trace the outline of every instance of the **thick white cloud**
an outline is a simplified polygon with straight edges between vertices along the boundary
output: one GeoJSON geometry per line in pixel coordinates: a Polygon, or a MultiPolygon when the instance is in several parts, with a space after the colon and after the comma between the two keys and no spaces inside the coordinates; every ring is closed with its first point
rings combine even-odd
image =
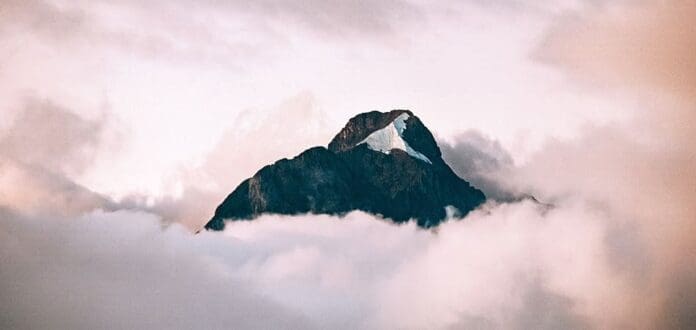
{"type": "Polygon", "coordinates": [[[613,325],[601,315],[605,307],[620,308],[622,303],[611,299],[611,294],[621,291],[606,258],[604,244],[606,219],[582,205],[569,205],[550,210],[530,202],[506,205],[492,205],[461,221],[449,221],[434,231],[421,230],[413,224],[397,226],[357,211],[341,218],[320,215],[292,217],[265,216],[253,222],[234,222],[223,232],[205,232],[195,236],[177,225],[163,229],[155,215],[121,211],[111,213],[97,212],[69,219],[24,218],[4,212],[0,233],[0,257],[6,267],[2,267],[2,326],[12,328],[118,328],[122,327],[179,328],[262,328],[266,327],[303,328],[442,328],[482,324],[495,328],[528,328],[547,329],[613,325]]]}
{"type": "Polygon", "coordinates": [[[204,246],[198,249],[191,234],[179,227],[162,230],[158,218],[149,214],[120,211],[113,213],[92,213],[78,218],[66,219],[24,218],[3,213],[0,234],[2,249],[0,256],[3,266],[1,270],[0,327],[7,329],[88,329],[153,328],[184,329],[199,328],[220,329],[232,327],[251,328],[304,328],[309,326],[302,316],[283,307],[262,296],[249,285],[249,281],[232,276],[228,268],[236,266],[232,260],[220,260],[207,254],[205,248],[228,249],[234,251],[238,244],[233,240],[207,239],[204,246]]]}

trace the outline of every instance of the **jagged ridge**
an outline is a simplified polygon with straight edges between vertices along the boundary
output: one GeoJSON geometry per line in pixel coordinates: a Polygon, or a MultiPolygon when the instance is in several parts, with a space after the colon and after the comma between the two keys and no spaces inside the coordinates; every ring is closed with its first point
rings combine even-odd
{"type": "Polygon", "coordinates": [[[283,159],[261,169],[252,177],[241,183],[217,208],[214,216],[206,226],[207,229],[220,230],[224,228],[224,220],[250,220],[263,213],[290,214],[317,213],[340,215],[353,210],[360,210],[381,215],[395,222],[403,222],[414,218],[422,228],[436,225],[445,218],[445,206],[454,206],[463,216],[486,200],[483,193],[458,177],[442,159],[440,151],[431,133],[413,113],[407,110],[395,110],[385,113],[374,111],[360,114],[350,119],[347,125],[332,139],[327,148],[317,147],[309,149],[292,159],[283,159]],[[374,132],[388,126],[398,117],[405,113],[409,115],[402,136],[409,146],[431,160],[432,164],[411,156],[405,150],[393,149],[388,153],[373,150],[361,141],[374,132]]]}

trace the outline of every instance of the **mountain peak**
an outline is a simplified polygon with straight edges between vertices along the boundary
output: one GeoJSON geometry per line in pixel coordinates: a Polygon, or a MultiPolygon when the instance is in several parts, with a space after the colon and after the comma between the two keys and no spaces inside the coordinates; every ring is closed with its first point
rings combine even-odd
{"type": "Polygon", "coordinates": [[[372,111],[359,114],[349,119],[348,123],[344,127],[332,140],[328,145],[328,149],[334,152],[341,152],[353,148],[375,131],[382,129],[393,123],[396,118],[403,114],[414,115],[410,110],[393,110],[389,112],[372,111]]]}
{"type": "Polygon", "coordinates": [[[398,116],[389,124],[384,128],[374,131],[366,138],[357,145],[367,144],[368,148],[377,151],[382,152],[386,154],[390,154],[392,150],[397,149],[404,151],[411,156],[424,161],[432,165],[432,161],[420,152],[411,147],[409,143],[404,140],[404,135],[406,128],[406,122],[410,117],[408,113],[403,113],[398,116]]]}
{"type": "Polygon", "coordinates": [[[434,161],[441,161],[441,152],[432,134],[410,110],[394,110],[387,112],[373,111],[359,114],[350,119],[344,127],[332,140],[328,145],[328,149],[334,152],[343,152],[351,149],[363,143],[367,144],[371,149],[387,153],[392,149],[402,149],[414,157],[430,163],[434,161]]]}
{"type": "Polygon", "coordinates": [[[206,228],[214,230],[224,229],[224,220],[250,220],[264,213],[281,214],[291,214],[318,213],[340,215],[355,210],[359,210],[379,215],[398,223],[414,219],[419,226],[427,228],[439,224],[447,215],[445,208],[452,207],[462,216],[478,206],[486,199],[483,193],[458,177],[442,159],[440,150],[433,136],[417,116],[408,110],[394,110],[387,112],[372,111],[360,114],[350,119],[344,128],[332,139],[327,148],[315,147],[308,149],[293,159],[283,159],[264,167],[253,176],[240,184],[218,207],[206,228]]]}

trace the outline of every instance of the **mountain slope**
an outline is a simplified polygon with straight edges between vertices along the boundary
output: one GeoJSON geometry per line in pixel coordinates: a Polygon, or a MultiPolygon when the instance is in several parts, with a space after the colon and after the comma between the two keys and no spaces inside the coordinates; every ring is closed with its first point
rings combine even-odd
{"type": "Polygon", "coordinates": [[[217,208],[213,217],[206,225],[206,229],[223,230],[225,220],[250,220],[263,213],[292,214],[312,213],[341,214],[354,210],[359,210],[381,215],[397,223],[414,219],[419,226],[427,228],[436,225],[446,217],[445,207],[453,205],[463,216],[486,200],[483,193],[458,177],[442,159],[440,151],[431,133],[413,113],[407,110],[394,110],[386,113],[375,111],[360,114],[350,119],[348,123],[333,139],[326,148],[316,147],[309,149],[292,159],[283,159],[264,167],[253,176],[240,184],[217,208]]]}

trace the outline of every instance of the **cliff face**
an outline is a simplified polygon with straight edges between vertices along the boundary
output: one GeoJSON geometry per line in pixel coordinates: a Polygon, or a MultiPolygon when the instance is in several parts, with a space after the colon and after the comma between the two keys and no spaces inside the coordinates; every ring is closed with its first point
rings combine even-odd
{"type": "Polygon", "coordinates": [[[406,110],[395,110],[384,113],[375,111],[361,114],[351,118],[347,125],[336,135],[326,148],[316,147],[309,149],[292,159],[283,159],[261,169],[252,177],[241,183],[219,206],[205,228],[213,230],[223,230],[225,221],[250,220],[264,213],[287,214],[319,213],[339,215],[354,210],[359,210],[380,215],[395,222],[402,222],[414,219],[422,228],[438,225],[446,216],[445,206],[454,206],[461,217],[485,201],[483,193],[458,177],[442,159],[440,151],[431,133],[414,114],[406,110]]]}

